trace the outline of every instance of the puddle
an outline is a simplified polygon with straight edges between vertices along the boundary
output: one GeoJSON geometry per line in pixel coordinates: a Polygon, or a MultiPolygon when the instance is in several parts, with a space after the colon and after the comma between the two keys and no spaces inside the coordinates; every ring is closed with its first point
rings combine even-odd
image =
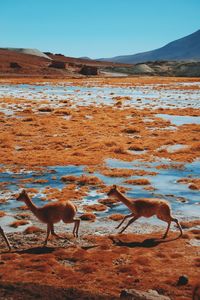
{"type": "Polygon", "coordinates": [[[17,219],[13,217],[15,216],[9,215],[5,216],[0,218],[1,224],[1,225],[5,231],[6,233],[15,232],[22,232],[27,228],[32,225],[31,221],[28,221],[28,224],[21,226],[16,227],[18,228],[11,227],[10,224],[16,221],[17,221],[17,219]]]}
{"type": "Polygon", "coordinates": [[[200,124],[200,117],[192,116],[180,116],[164,114],[156,114],[156,116],[164,119],[169,121],[173,124],[178,126],[186,124],[200,124]]]}
{"type": "Polygon", "coordinates": [[[160,146],[162,147],[158,148],[158,152],[160,150],[166,149],[168,153],[174,153],[180,150],[183,150],[189,148],[187,147],[189,146],[180,144],[177,144],[173,145],[168,145],[160,146]]]}
{"type": "Polygon", "coordinates": [[[134,155],[141,155],[146,153],[146,150],[128,150],[127,152],[134,155]]]}

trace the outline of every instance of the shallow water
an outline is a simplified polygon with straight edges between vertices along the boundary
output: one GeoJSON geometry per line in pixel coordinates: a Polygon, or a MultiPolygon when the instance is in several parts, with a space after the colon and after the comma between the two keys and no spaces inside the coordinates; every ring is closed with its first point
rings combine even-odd
{"type": "MultiPolygon", "coordinates": [[[[179,89],[180,90],[166,89],[162,90],[156,89],[157,85],[149,85],[130,87],[96,86],[98,87],[90,86],[76,86],[59,84],[55,85],[48,84],[40,85],[30,85],[26,84],[10,85],[3,84],[5,85],[0,85],[0,98],[6,97],[10,97],[40,101],[41,100],[48,100],[51,107],[62,106],[62,104],[58,101],[64,100],[68,100],[70,104],[74,106],[79,105],[112,105],[118,101],[115,97],[122,97],[122,106],[130,105],[140,109],[145,107],[153,109],[160,108],[182,108],[187,107],[196,108],[200,108],[199,98],[200,94],[199,90],[188,90],[190,91],[179,89]],[[123,99],[123,97],[128,97],[131,99],[127,100],[123,99]]],[[[0,104],[0,111],[8,113],[8,107],[2,107],[0,104]]],[[[12,104],[9,109],[12,109],[12,104]]]]}
{"type": "MultiPolygon", "coordinates": [[[[131,176],[127,178],[121,177],[111,177],[96,173],[93,174],[102,180],[106,185],[115,184],[129,188],[126,194],[131,198],[139,198],[143,197],[152,198],[163,198],[167,200],[171,203],[174,213],[183,218],[197,218],[200,214],[200,207],[199,203],[200,195],[199,191],[189,189],[186,184],[177,183],[178,179],[187,177],[198,178],[200,167],[200,161],[192,162],[194,163],[185,164],[184,168],[179,168],[179,163],[176,164],[177,167],[172,166],[170,161],[166,160],[157,161],[150,163],[145,163],[140,161],[126,162],[113,159],[109,159],[104,163],[111,168],[123,168],[156,172],[159,174],[151,176],[131,176]],[[156,190],[144,190],[146,186],[125,184],[125,179],[134,179],[136,178],[146,178],[150,180],[152,187],[156,190]],[[168,165],[170,167],[163,169],[157,169],[156,167],[162,164],[168,165]]],[[[83,174],[90,175],[90,174],[84,171],[84,166],[56,166],[44,169],[39,172],[25,172],[13,173],[8,170],[0,174],[0,183],[4,183],[4,190],[1,188],[0,199],[6,199],[7,201],[1,204],[1,210],[8,212],[14,212],[22,203],[16,201],[13,195],[20,190],[22,184],[21,180],[23,179],[34,178],[36,180],[44,179],[48,181],[44,183],[23,183],[24,188],[36,188],[39,192],[33,197],[33,201],[40,206],[44,205],[44,202],[40,200],[40,197],[44,196],[44,189],[47,187],[61,189],[67,184],[62,182],[60,178],[64,175],[72,175],[79,176],[83,174]]],[[[80,208],[80,212],[83,212],[82,206],[86,204],[91,204],[98,203],[99,199],[107,198],[107,195],[98,192],[98,187],[90,186],[88,194],[83,199],[79,201],[80,208]]],[[[96,213],[97,216],[106,216],[115,213],[128,213],[128,209],[122,204],[117,204],[103,212],[96,213]]]]}
{"type": "Polygon", "coordinates": [[[179,144],[176,144],[172,145],[164,145],[159,148],[158,147],[158,151],[164,149],[166,149],[168,153],[173,153],[180,150],[186,149],[189,147],[186,145],[179,144]]]}
{"type": "Polygon", "coordinates": [[[177,126],[180,126],[186,124],[200,124],[200,117],[196,116],[180,116],[176,115],[160,114],[156,114],[157,117],[162,118],[166,120],[168,120],[173,124],[177,126]]]}

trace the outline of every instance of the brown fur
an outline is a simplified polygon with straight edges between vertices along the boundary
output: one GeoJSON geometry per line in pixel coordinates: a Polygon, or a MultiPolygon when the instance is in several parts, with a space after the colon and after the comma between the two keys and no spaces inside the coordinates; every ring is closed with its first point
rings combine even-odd
{"type": "Polygon", "coordinates": [[[62,220],[65,223],[75,223],[73,231],[74,236],[78,237],[78,231],[80,223],[80,220],[74,218],[76,214],[77,210],[77,208],[73,203],[69,201],[63,202],[59,202],[51,203],[47,204],[42,207],[37,207],[31,200],[25,190],[23,190],[17,198],[16,200],[19,201],[24,201],[25,203],[37,218],[42,222],[47,224],[47,236],[45,240],[44,245],[46,245],[49,237],[50,231],[52,235],[53,235],[60,238],[62,238],[54,232],[54,224],[57,223],[62,220]]]}
{"type": "Polygon", "coordinates": [[[108,196],[114,197],[116,198],[125,204],[132,212],[131,214],[125,216],[121,222],[117,227],[118,229],[127,218],[132,217],[132,218],[128,223],[120,232],[121,233],[132,223],[136,220],[141,217],[145,217],[148,218],[153,216],[156,215],[158,219],[168,223],[167,229],[163,237],[164,238],[166,238],[172,221],[176,223],[180,231],[180,236],[182,236],[182,229],[177,219],[173,218],[172,214],[171,216],[171,211],[170,204],[166,201],[162,199],[150,198],[151,199],[142,198],[144,199],[139,199],[132,201],[126,197],[119,191],[115,185],[114,185],[108,193],[108,196]]]}

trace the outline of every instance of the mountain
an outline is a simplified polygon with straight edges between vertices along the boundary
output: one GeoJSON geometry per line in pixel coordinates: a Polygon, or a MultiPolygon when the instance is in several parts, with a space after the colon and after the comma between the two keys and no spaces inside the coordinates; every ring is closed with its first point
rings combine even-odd
{"type": "Polygon", "coordinates": [[[189,60],[200,61],[200,30],[199,30],[187,36],[169,43],[163,47],[150,51],[136,54],[132,55],[118,56],[111,58],[103,58],[99,60],[103,61],[107,61],[124,63],[131,64],[144,62],[151,61],[184,61],[189,60]]]}
{"type": "Polygon", "coordinates": [[[82,59],[91,60],[91,58],[86,56],[81,56],[83,57],[79,57],[79,59],[82,59]]]}

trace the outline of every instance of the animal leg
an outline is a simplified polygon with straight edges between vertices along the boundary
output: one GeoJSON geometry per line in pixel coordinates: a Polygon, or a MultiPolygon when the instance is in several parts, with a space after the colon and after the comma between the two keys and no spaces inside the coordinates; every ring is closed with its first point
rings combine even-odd
{"type": "Polygon", "coordinates": [[[168,224],[165,234],[164,233],[163,238],[164,240],[167,236],[171,223],[171,221],[169,221],[168,224]]]}
{"type": "Polygon", "coordinates": [[[134,217],[134,214],[132,213],[127,215],[126,215],[120,223],[115,229],[118,229],[123,223],[126,219],[130,217],[134,217]]]}
{"type": "Polygon", "coordinates": [[[78,232],[80,224],[80,219],[76,219],[75,221],[74,219],[74,224],[75,222],[73,232],[74,237],[78,237],[78,232]]]}
{"type": "Polygon", "coordinates": [[[179,219],[173,218],[172,217],[172,221],[174,221],[177,225],[180,231],[180,233],[179,237],[181,237],[183,233],[182,228],[178,220],[179,219]]]}
{"type": "Polygon", "coordinates": [[[78,238],[78,234],[80,223],[80,219],[77,219],[76,222],[77,224],[76,235],[78,238]]]}
{"type": "Polygon", "coordinates": [[[138,219],[138,216],[133,217],[131,220],[129,220],[128,224],[118,233],[122,233],[125,229],[127,229],[128,226],[138,219]]]}
{"type": "Polygon", "coordinates": [[[48,239],[50,234],[51,229],[51,225],[49,224],[47,224],[47,234],[46,238],[44,242],[44,246],[43,244],[44,248],[47,244],[48,239]]]}
{"type": "Polygon", "coordinates": [[[11,246],[7,237],[4,232],[2,228],[0,226],[0,233],[4,239],[10,251],[11,251],[11,246]]]}
{"type": "Polygon", "coordinates": [[[51,233],[52,235],[56,237],[61,239],[65,239],[65,238],[55,233],[54,229],[54,225],[52,224],[50,225],[51,233]]]}
{"type": "Polygon", "coordinates": [[[73,232],[74,238],[76,235],[76,233],[75,235],[76,231],[77,224],[74,220],[74,225],[73,232]]]}

